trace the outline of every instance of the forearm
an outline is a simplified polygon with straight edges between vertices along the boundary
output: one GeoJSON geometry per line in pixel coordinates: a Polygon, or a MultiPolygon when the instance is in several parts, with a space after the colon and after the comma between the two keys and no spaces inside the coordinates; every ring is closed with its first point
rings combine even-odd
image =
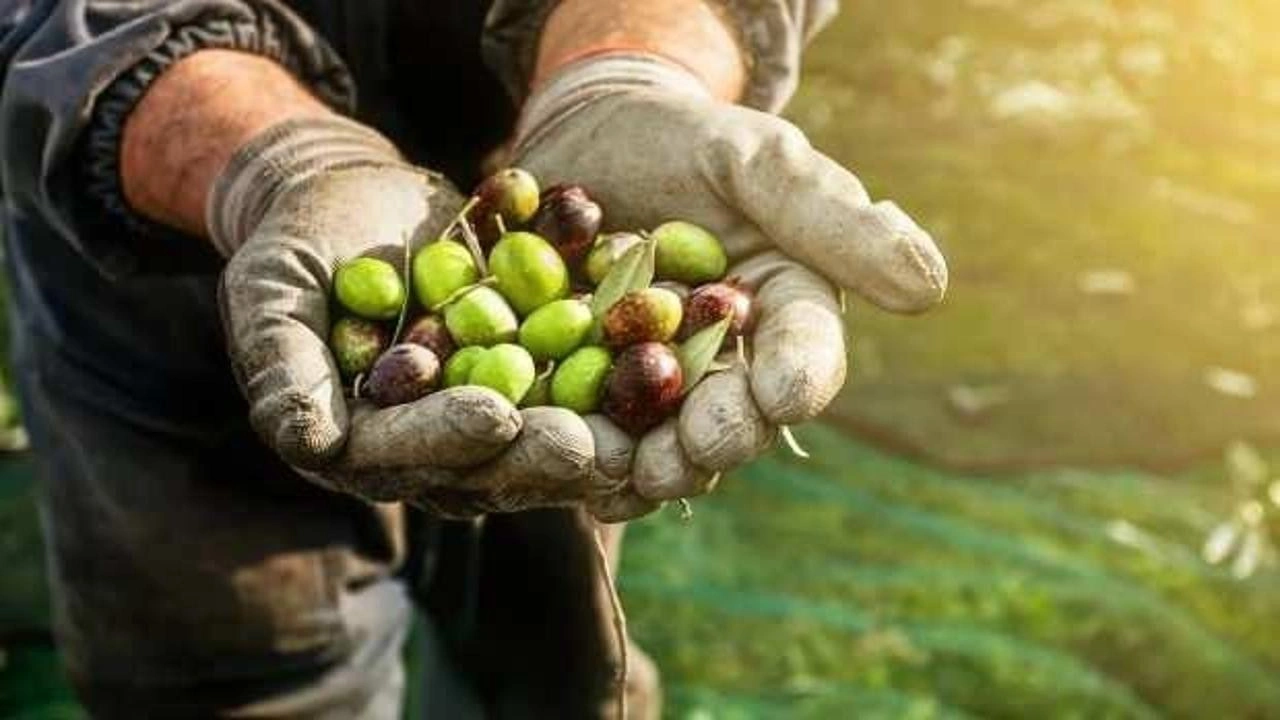
{"type": "Polygon", "coordinates": [[[532,85],[536,86],[564,65],[591,55],[615,51],[645,52],[660,56],[683,67],[699,77],[713,94],[723,100],[736,101],[741,97],[746,81],[746,57],[728,20],[717,7],[705,0],[563,0],[550,15],[542,31],[532,85]]]}
{"type": "Polygon", "coordinates": [[[194,235],[207,236],[205,205],[214,181],[235,152],[261,131],[287,119],[328,115],[332,112],[282,67],[272,60],[244,53],[214,49],[199,51],[173,65],[152,83],[126,120],[120,148],[120,168],[123,193],[132,210],[150,219],[194,235]]]}

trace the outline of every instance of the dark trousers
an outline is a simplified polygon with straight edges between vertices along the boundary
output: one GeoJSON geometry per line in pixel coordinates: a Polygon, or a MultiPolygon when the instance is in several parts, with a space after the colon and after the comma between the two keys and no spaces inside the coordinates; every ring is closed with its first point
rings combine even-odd
{"type": "Polygon", "coordinates": [[[447,707],[437,717],[464,717],[458,708],[483,708],[485,717],[607,717],[618,655],[591,544],[594,523],[580,511],[551,510],[487,517],[483,528],[408,515],[400,505],[373,505],[311,485],[277,462],[238,419],[222,427],[198,428],[158,421],[96,401],[92,378],[27,342],[17,357],[26,419],[35,445],[54,604],[55,631],[77,691],[95,717],[197,717],[398,718],[405,681],[400,656],[416,605],[428,627],[425,653],[431,677],[421,678],[428,707],[447,707]]]}

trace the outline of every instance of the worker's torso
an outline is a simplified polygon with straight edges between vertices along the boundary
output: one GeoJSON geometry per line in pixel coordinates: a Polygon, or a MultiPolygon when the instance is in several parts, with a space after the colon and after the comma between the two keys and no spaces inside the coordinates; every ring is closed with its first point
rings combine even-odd
{"type": "MultiPolygon", "coordinates": [[[[22,351],[37,352],[34,362],[65,365],[58,377],[116,411],[169,430],[211,437],[227,422],[243,422],[244,409],[228,370],[215,302],[220,259],[194,239],[174,239],[172,253],[185,255],[182,272],[137,274],[115,279],[105,277],[52,229],[35,220],[9,216],[5,236],[22,351]]],[[[464,0],[292,0],[289,4],[336,49],[355,77],[359,97],[358,118],[386,133],[413,160],[446,173],[465,189],[474,184],[482,158],[500,142],[513,120],[510,101],[480,60],[479,37],[487,3],[464,0]]],[[[106,223],[86,225],[94,232],[117,235],[123,229],[106,223]]]]}
{"type": "MultiPolygon", "coordinates": [[[[83,585],[94,593],[158,583],[155,574],[197,573],[179,581],[194,595],[226,593],[226,578],[211,569],[244,562],[232,543],[201,532],[175,536],[174,525],[199,526],[184,515],[201,510],[212,525],[258,553],[256,545],[335,548],[343,563],[370,564],[376,574],[393,565],[398,554],[395,522],[356,499],[327,492],[293,474],[251,435],[245,405],[229,369],[216,301],[220,259],[199,239],[178,237],[154,250],[182,257],[181,270],[142,272],[108,278],[60,232],[12,205],[3,215],[13,356],[30,426],[48,482],[54,518],[54,572],[81,579],[106,572],[114,582],[83,585]],[[294,519],[281,524],[277,512],[294,519]]],[[[389,135],[412,160],[445,171],[464,189],[474,183],[480,159],[501,140],[513,116],[505,96],[479,60],[479,33],[486,4],[461,0],[300,0],[290,3],[333,45],[354,74],[359,93],[359,118],[389,135]]],[[[121,227],[97,218],[93,208],[86,208],[79,227],[105,241],[128,244],[121,227]]],[[[101,607],[117,601],[125,614],[137,598],[66,593],[62,602],[101,607]]],[[[359,568],[341,571],[344,577],[361,574],[359,568]]]]}

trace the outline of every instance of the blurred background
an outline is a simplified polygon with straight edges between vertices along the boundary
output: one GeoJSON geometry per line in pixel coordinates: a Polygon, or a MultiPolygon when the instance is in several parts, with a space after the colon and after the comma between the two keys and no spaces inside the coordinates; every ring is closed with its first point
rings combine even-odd
{"type": "MultiPolygon", "coordinates": [[[[705,720],[748,718],[1280,718],[1280,572],[1280,376],[1270,371],[1280,359],[1280,45],[1280,4],[1257,0],[845,0],[843,13],[807,53],[805,82],[787,113],[826,151],[860,174],[876,197],[894,198],[933,231],[950,259],[952,288],[944,308],[922,319],[892,318],[855,301],[851,309],[853,380],[823,423],[797,430],[811,460],[781,450],[727,480],[684,521],[673,509],[630,528],[620,583],[634,634],[665,670],[669,717],[705,720]]],[[[21,454],[9,454],[0,472],[0,717],[78,717],[48,645],[36,515],[21,454]]],[[[0,402],[0,444],[21,445],[10,402],[0,402]]]]}

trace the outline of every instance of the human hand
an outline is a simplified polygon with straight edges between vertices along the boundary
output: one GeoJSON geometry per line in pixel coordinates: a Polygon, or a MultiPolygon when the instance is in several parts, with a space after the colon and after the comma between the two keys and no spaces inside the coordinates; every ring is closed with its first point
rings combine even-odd
{"type": "Polygon", "coordinates": [[[593,442],[586,424],[571,412],[554,408],[518,410],[497,392],[474,386],[446,389],[409,404],[380,409],[363,400],[345,397],[340,376],[326,343],[330,325],[331,278],[337,262],[371,254],[401,265],[406,242],[420,243],[435,237],[459,210],[463,200],[442,177],[404,163],[385,139],[357,124],[334,117],[283,123],[261,134],[233,159],[216,183],[207,208],[208,224],[215,244],[231,257],[223,274],[220,300],[232,365],[249,402],[251,423],[263,440],[299,471],[323,485],[376,501],[409,501],[451,516],[569,504],[582,500],[591,489],[593,442]]]}
{"type": "Polygon", "coordinates": [[[732,264],[728,272],[756,293],[757,323],[750,339],[750,364],[707,377],[687,398],[679,414],[638,441],[629,465],[630,481],[612,497],[595,499],[591,507],[601,519],[618,520],[649,511],[660,501],[707,492],[719,473],[752,459],[771,443],[779,427],[812,419],[831,401],[846,379],[846,360],[838,288],[846,288],[890,312],[921,313],[941,300],[948,280],[945,262],[929,235],[892,202],[872,202],[857,177],[811,147],[801,131],[781,118],[712,99],[692,76],[649,56],[611,55],[579,62],[564,69],[528,101],[513,159],[548,184],[570,182],[584,186],[604,209],[607,222],[615,228],[653,227],[667,220],[687,220],[707,228],[722,240],[732,264]]]}

